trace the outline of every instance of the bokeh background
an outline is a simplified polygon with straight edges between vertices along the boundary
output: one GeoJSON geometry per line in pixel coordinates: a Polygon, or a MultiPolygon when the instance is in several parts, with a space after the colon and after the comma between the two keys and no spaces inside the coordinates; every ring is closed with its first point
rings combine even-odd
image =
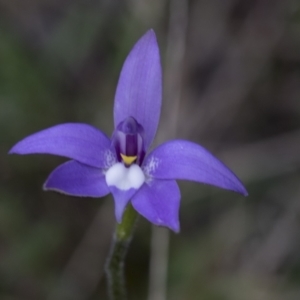
{"type": "Polygon", "coordinates": [[[58,123],[79,122],[92,124],[110,135],[113,129],[112,111],[115,88],[123,61],[136,40],[150,28],[155,29],[160,47],[164,72],[164,97],[162,116],[156,143],[175,137],[187,139],[200,143],[225,162],[244,181],[250,196],[246,198],[230,192],[194,183],[181,182],[182,200],[180,214],[181,234],[152,231],[150,224],[141,218],[128,254],[126,269],[130,300],[193,300],[300,300],[300,0],[294,0],[75,0],[0,0],[0,250],[0,300],[80,300],[107,299],[103,268],[109,248],[114,227],[113,202],[111,196],[101,199],[75,198],[42,191],[42,185],[50,172],[65,159],[46,155],[20,156],[7,156],[10,147],[25,136],[58,123]],[[162,278],[162,288],[152,283],[156,278],[162,278]],[[168,269],[164,280],[164,267],[168,269]]]}

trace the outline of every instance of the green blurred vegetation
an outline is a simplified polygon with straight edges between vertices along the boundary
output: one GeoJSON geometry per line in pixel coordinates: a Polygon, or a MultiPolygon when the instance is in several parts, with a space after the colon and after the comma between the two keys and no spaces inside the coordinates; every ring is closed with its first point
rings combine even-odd
{"type": "MultiPolygon", "coordinates": [[[[182,229],[180,235],[171,234],[169,275],[167,288],[169,300],[281,300],[295,300],[300,298],[300,189],[300,2],[296,0],[280,1],[198,0],[188,2],[188,25],[182,74],[182,92],[176,137],[191,139],[207,147],[233,169],[246,185],[250,196],[246,198],[224,191],[194,183],[181,183],[182,201],[180,216],[182,229]]],[[[168,67],[166,52],[168,40],[171,1],[105,0],[98,1],[14,0],[1,0],[0,5],[0,246],[0,300],[79,299],[106,299],[105,282],[102,272],[114,225],[114,219],[112,199],[81,199],[43,192],[41,187],[47,176],[64,159],[50,156],[7,156],[12,145],[27,135],[56,124],[67,122],[79,122],[92,124],[110,135],[113,129],[112,112],[115,87],[123,61],[135,41],[150,27],[155,29],[159,40],[164,69],[168,67]]],[[[151,226],[141,218],[128,255],[127,269],[130,300],[147,298],[151,226]]],[[[165,105],[162,123],[173,112],[171,107],[165,105]]]]}

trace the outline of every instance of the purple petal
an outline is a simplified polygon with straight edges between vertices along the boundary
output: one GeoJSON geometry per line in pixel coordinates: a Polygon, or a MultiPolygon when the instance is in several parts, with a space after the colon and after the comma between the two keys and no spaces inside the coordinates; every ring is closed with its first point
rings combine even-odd
{"type": "Polygon", "coordinates": [[[9,154],[31,154],[40,153],[57,155],[67,157],[88,165],[101,168],[107,167],[107,161],[109,154],[110,141],[108,137],[98,129],[86,124],[67,123],[54,126],[50,128],[40,131],[25,138],[19,142],[10,150],[9,154]]]}
{"type": "Polygon", "coordinates": [[[47,180],[44,185],[44,190],[53,190],[65,194],[74,196],[85,197],[102,197],[108,194],[109,190],[107,186],[103,172],[101,169],[96,168],[81,164],[75,161],[68,161],[55,169],[49,176],[47,180]]]}
{"type": "Polygon", "coordinates": [[[233,172],[226,167],[223,163],[216,158],[209,152],[201,146],[191,142],[182,140],[174,140],[165,143],[153,150],[145,159],[143,168],[147,174],[155,178],[166,179],[181,179],[195,181],[216,186],[222,188],[235,191],[246,196],[248,193],[243,185],[233,172]]]}
{"type": "Polygon", "coordinates": [[[110,191],[113,195],[115,204],[115,216],[118,223],[121,223],[123,214],[126,207],[126,206],[130,200],[137,191],[136,189],[132,188],[128,190],[121,190],[117,188],[114,186],[109,186],[110,191]]]}
{"type": "Polygon", "coordinates": [[[149,30],[135,45],[127,57],[123,66],[116,91],[114,109],[114,119],[115,129],[126,117],[134,117],[143,127],[145,131],[145,147],[147,149],[153,140],[157,129],[160,115],[162,92],[162,79],[159,49],[157,43],[155,34],[153,30],[149,30]]]}
{"type": "Polygon", "coordinates": [[[180,193],[178,186],[175,180],[160,180],[154,179],[149,182],[144,184],[141,188],[135,195],[132,200],[132,205],[138,212],[152,223],[159,226],[163,226],[167,227],[176,232],[179,232],[180,228],[179,221],[180,193]]]}

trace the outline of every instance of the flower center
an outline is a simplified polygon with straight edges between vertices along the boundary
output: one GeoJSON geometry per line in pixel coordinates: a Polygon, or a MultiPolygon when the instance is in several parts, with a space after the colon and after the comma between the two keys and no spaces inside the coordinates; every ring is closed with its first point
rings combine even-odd
{"type": "Polygon", "coordinates": [[[144,144],[143,133],[143,127],[132,117],[128,117],[118,125],[113,135],[112,140],[113,145],[115,149],[118,161],[123,163],[127,167],[135,163],[136,164],[141,165],[142,162],[145,156],[144,144]]]}

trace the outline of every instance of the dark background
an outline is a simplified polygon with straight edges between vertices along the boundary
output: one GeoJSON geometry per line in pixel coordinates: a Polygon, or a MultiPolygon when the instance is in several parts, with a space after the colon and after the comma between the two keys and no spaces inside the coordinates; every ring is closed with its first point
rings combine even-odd
{"type": "MultiPolygon", "coordinates": [[[[56,124],[68,122],[80,122],[94,125],[110,135],[113,129],[112,113],[114,94],[122,63],[135,42],[151,27],[155,30],[160,48],[164,73],[164,88],[163,111],[156,143],[175,137],[187,139],[200,143],[225,162],[244,181],[250,196],[246,198],[230,192],[194,183],[181,182],[182,200],[180,214],[181,234],[170,234],[167,300],[285,300],[300,299],[300,65],[300,0],[294,0],[100,0],[96,1],[62,0],[0,0],[0,247],[0,300],[63,300],[106,299],[103,265],[108,252],[114,225],[113,202],[111,196],[102,199],[74,198],[42,190],[42,185],[50,172],[65,159],[46,155],[22,156],[7,156],[10,147],[25,136],[56,124]]],[[[151,230],[150,224],[141,217],[128,256],[126,269],[130,299],[147,299],[148,290],[151,230]]]]}

